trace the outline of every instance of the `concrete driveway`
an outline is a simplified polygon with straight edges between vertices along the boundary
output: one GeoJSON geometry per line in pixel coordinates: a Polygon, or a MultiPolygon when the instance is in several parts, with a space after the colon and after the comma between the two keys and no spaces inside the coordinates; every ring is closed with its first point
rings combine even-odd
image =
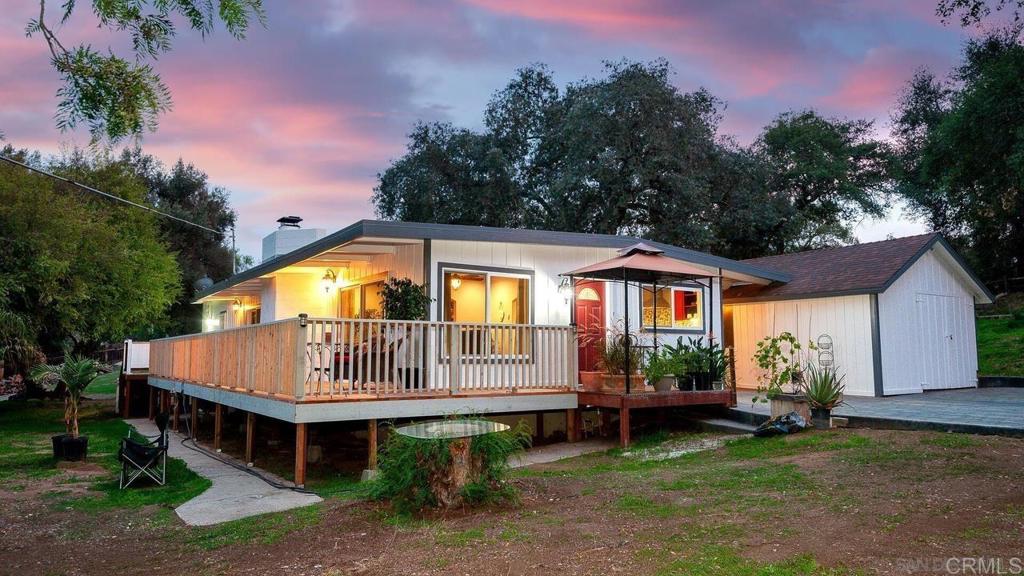
{"type": "MultiPolygon", "coordinates": [[[[856,419],[856,425],[876,425],[880,427],[917,428],[1020,436],[1024,435],[1024,388],[973,388],[969,389],[947,390],[880,398],[847,396],[845,405],[835,409],[834,415],[856,419]]],[[[738,394],[738,410],[760,414],[770,413],[768,404],[751,404],[753,392],[740,390],[738,394]]]]}

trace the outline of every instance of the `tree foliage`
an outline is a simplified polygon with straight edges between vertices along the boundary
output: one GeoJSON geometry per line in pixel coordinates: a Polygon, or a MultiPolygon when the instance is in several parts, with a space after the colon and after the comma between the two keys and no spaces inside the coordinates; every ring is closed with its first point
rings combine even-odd
{"type": "Polygon", "coordinates": [[[607,63],[604,78],[578,80],[560,91],[547,67],[538,64],[518,71],[506,87],[495,93],[485,111],[483,131],[464,130],[444,123],[421,123],[413,130],[406,153],[381,174],[373,197],[378,215],[388,219],[603,233],[629,233],[734,257],[752,257],[797,248],[849,241],[851,222],[860,217],[881,215],[890,161],[887,147],[871,138],[871,123],[824,118],[811,111],[783,115],[769,125],[753,147],[741,147],[718,133],[723,103],[704,89],[683,93],[671,83],[671,69],[665,60],[648,63],[623,62],[607,63]]]}
{"type": "Polygon", "coordinates": [[[168,170],[158,160],[137,148],[122,152],[121,162],[130,167],[145,187],[145,202],[161,211],[220,232],[217,234],[167,218],[161,218],[156,221],[164,240],[175,255],[181,272],[180,287],[177,298],[164,321],[151,325],[147,331],[137,336],[152,337],[192,333],[199,329],[201,310],[192,304],[196,282],[205,276],[215,281],[223,280],[232,274],[234,260],[245,261],[231,249],[229,238],[237,217],[230,205],[228,192],[222,188],[210,185],[207,174],[193,165],[180,159],[168,170]]]}
{"type": "Polygon", "coordinates": [[[990,17],[994,8],[997,13],[1005,9],[1013,14],[1014,23],[1020,23],[1024,14],[1024,0],[939,0],[936,12],[944,22],[948,22],[952,19],[958,19],[961,26],[966,27],[980,24],[986,19],[990,17]]]}
{"type": "MultiPolygon", "coordinates": [[[[50,52],[51,64],[60,75],[63,86],[58,90],[57,125],[63,132],[84,123],[88,126],[94,141],[108,139],[113,142],[156,129],[159,115],[171,107],[170,92],[152,66],[146,62],[170,51],[177,32],[176,19],[181,19],[193,30],[205,36],[213,32],[218,20],[234,38],[244,38],[253,20],[263,24],[264,14],[261,0],[91,0],[91,7],[100,27],[111,31],[127,33],[130,39],[132,56],[127,58],[118,55],[110,48],[105,53],[86,44],[68,47],[62,44],[48,19],[46,0],[39,0],[39,16],[29,21],[25,34],[42,36],[50,52]]],[[[61,7],[57,30],[72,18],[78,3],[74,0],[66,0],[61,7]]]]}
{"type": "MultiPolygon", "coordinates": [[[[159,321],[178,295],[180,275],[176,261],[161,238],[153,214],[84,194],[62,183],[5,163],[0,166],[0,293],[0,311],[4,316],[18,318],[18,340],[38,344],[48,351],[58,351],[68,347],[85,351],[101,342],[123,338],[143,326],[159,321]]],[[[1,153],[136,202],[144,201],[146,190],[129,165],[103,156],[90,156],[78,151],[45,163],[38,155],[5,147],[1,153]]]]}
{"type": "Polygon", "coordinates": [[[903,170],[899,182],[898,192],[908,200],[913,211],[927,219],[933,228],[950,236],[963,248],[974,267],[987,280],[1024,276],[1024,105],[1024,47],[1013,31],[994,33],[966,44],[962,63],[947,80],[940,80],[926,70],[919,71],[907,85],[893,115],[894,133],[903,170]]]}

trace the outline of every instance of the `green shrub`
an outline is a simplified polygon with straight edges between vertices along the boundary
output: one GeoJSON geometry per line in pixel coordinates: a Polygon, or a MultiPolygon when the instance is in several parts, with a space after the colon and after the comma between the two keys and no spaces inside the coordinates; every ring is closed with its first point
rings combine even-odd
{"type": "MultiPolygon", "coordinates": [[[[438,478],[443,476],[452,459],[451,444],[457,439],[417,439],[392,432],[382,446],[378,460],[378,476],[371,490],[371,497],[380,500],[389,500],[400,514],[438,505],[433,489],[438,478]]],[[[514,500],[518,494],[507,481],[509,469],[508,461],[511,456],[529,447],[531,438],[530,430],[522,421],[507,431],[472,437],[469,456],[479,464],[479,476],[466,484],[462,491],[463,500],[469,504],[479,504],[501,500],[514,500]]]]}

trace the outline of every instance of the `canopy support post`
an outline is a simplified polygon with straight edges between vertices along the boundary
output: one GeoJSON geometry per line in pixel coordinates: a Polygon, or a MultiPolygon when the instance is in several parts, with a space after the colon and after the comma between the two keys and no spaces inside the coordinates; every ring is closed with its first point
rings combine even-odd
{"type": "Polygon", "coordinates": [[[624,314],[624,321],[625,325],[624,336],[624,342],[625,356],[624,360],[625,366],[625,389],[627,396],[631,391],[630,356],[631,352],[630,348],[629,321],[629,308],[628,285],[628,280],[626,268],[623,268],[624,298],[625,307],[624,314]]]}

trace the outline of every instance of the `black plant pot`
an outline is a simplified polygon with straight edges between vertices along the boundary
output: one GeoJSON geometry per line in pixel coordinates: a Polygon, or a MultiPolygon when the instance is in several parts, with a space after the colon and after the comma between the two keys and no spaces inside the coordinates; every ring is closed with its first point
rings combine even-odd
{"type": "Polygon", "coordinates": [[[700,372],[694,374],[694,378],[696,390],[701,391],[712,390],[712,375],[708,372],[700,372]]]}
{"type": "Polygon", "coordinates": [[[812,423],[815,428],[828,429],[831,427],[830,416],[831,412],[830,409],[824,408],[811,408],[812,423]]]}
{"type": "Polygon", "coordinates": [[[81,461],[86,459],[88,447],[88,436],[81,436],[74,438],[67,436],[62,440],[63,448],[63,458],[67,461],[81,461]]]}
{"type": "Polygon", "coordinates": [[[676,376],[676,382],[678,390],[683,391],[690,391],[694,390],[694,382],[692,374],[684,374],[676,376]]]}
{"type": "Polygon", "coordinates": [[[53,454],[54,459],[63,459],[65,454],[64,449],[64,439],[70,438],[70,434],[59,434],[51,437],[53,454]]]}

